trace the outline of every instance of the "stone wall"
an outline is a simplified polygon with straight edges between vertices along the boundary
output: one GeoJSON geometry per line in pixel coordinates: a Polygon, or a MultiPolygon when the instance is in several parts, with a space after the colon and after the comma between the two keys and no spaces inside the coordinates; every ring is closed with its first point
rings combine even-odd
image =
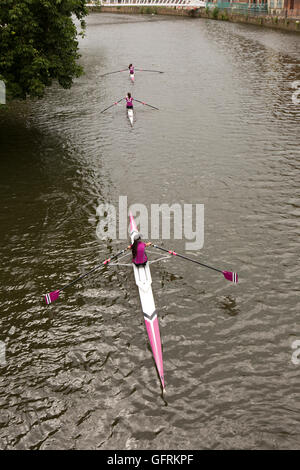
{"type": "Polygon", "coordinates": [[[208,12],[204,9],[179,9],[178,7],[170,8],[165,7],[135,6],[128,6],[110,7],[106,6],[98,7],[88,7],[90,11],[97,11],[120,14],[150,14],[180,16],[195,18],[209,18],[215,20],[228,21],[237,23],[250,24],[274,28],[282,30],[298,32],[300,33],[300,21],[296,19],[279,17],[272,15],[268,16],[264,15],[260,16],[249,16],[242,14],[227,13],[226,11],[219,10],[217,17],[213,18],[213,12],[212,10],[208,12]]]}

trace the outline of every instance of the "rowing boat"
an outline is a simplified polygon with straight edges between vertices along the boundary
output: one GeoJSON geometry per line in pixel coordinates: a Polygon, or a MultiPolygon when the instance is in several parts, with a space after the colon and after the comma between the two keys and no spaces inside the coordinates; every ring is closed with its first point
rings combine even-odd
{"type": "MultiPolygon", "coordinates": [[[[153,355],[159,376],[163,391],[164,393],[165,389],[163,366],[163,362],[158,320],[151,286],[152,282],[150,270],[149,266],[150,262],[149,261],[144,265],[138,266],[131,262],[130,264],[122,264],[125,266],[133,266],[135,281],[138,287],[140,299],[146,327],[153,355]]],[[[127,248],[104,260],[101,263],[60,288],[45,295],[46,304],[50,304],[58,299],[61,292],[90,275],[103,266],[114,265],[123,265],[112,261],[129,255],[127,248]]],[[[222,273],[225,279],[235,284],[238,283],[238,273],[217,268],[175,252],[174,250],[167,249],[153,244],[153,247],[166,253],[165,257],[155,260],[157,261],[174,256],[207,268],[217,272],[222,273]]],[[[131,212],[129,216],[130,222],[130,232],[131,242],[134,243],[134,237],[138,232],[136,224],[131,212]]]]}
{"type": "Polygon", "coordinates": [[[133,126],[133,109],[129,108],[127,108],[127,113],[131,126],[133,126]]]}
{"type": "MultiPolygon", "coordinates": [[[[158,320],[151,284],[152,284],[152,280],[149,265],[148,261],[145,266],[137,266],[132,262],[135,280],[138,288],[142,309],[144,316],[145,324],[157,369],[163,390],[164,393],[165,389],[162,352],[158,320]]],[[[130,214],[130,232],[131,244],[134,240],[134,236],[138,231],[132,214],[130,214]]]]}

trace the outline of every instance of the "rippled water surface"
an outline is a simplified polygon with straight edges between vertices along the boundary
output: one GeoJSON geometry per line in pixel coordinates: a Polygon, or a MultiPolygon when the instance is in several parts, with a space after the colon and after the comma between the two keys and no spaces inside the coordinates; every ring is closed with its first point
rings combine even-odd
{"type": "MultiPolygon", "coordinates": [[[[300,151],[299,105],[292,102],[292,81],[299,80],[300,36],[216,21],[161,17],[93,14],[88,17],[87,37],[81,41],[81,60],[86,72],[67,92],[53,85],[41,102],[16,103],[0,112],[1,194],[1,316],[0,339],[5,345],[7,358],[1,357],[0,400],[0,449],[146,449],[297,448],[300,444],[299,365],[292,363],[293,341],[300,340],[299,281],[300,151]],[[205,207],[205,240],[203,249],[190,254],[215,267],[239,271],[240,283],[234,286],[217,273],[177,259],[151,265],[155,300],[159,314],[167,392],[163,398],[146,334],[138,296],[131,269],[124,266],[106,268],[66,291],[56,303],[46,307],[41,294],[59,287],[123,247],[125,241],[103,241],[96,235],[98,205],[105,202],[117,204],[121,194],[128,197],[128,205],[135,203],[203,203],[205,207]],[[135,123],[131,129],[122,103],[101,115],[100,111],[129,92],[137,98],[160,108],[159,112],[138,104],[135,108],[135,123]],[[137,73],[134,86],[125,72],[100,78],[106,72],[125,68],[130,61],[142,68],[164,70],[165,74],[137,73]]],[[[184,253],[184,242],[176,240],[164,244],[184,253]]]]}

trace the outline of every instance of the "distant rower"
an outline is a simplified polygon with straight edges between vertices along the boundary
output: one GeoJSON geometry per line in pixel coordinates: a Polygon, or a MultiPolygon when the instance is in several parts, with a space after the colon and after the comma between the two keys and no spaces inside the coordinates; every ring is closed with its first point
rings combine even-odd
{"type": "Polygon", "coordinates": [[[128,67],[130,75],[134,75],[134,67],[131,63],[128,67]]]}

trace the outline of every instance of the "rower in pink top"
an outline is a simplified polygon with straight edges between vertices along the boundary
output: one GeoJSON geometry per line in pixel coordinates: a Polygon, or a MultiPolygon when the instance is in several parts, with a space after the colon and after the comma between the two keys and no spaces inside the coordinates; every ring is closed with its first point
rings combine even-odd
{"type": "Polygon", "coordinates": [[[131,63],[128,67],[129,71],[129,73],[132,83],[134,83],[134,76],[135,78],[134,72],[134,68],[132,64],[131,63]]]}
{"type": "Polygon", "coordinates": [[[133,109],[133,99],[130,92],[128,92],[126,98],[125,97],[126,101],[126,108],[129,109],[133,109]]]}
{"type": "Polygon", "coordinates": [[[145,266],[148,260],[145,250],[146,247],[151,246],[151,242],[145,243],[141,240],[141,237],[139,233],[136,233],[133,239],[134,241],[132,245],[128,246],[128,249],[131,249],[133,258],[132,261],[136,266],[140,265],[145,266]]]}

